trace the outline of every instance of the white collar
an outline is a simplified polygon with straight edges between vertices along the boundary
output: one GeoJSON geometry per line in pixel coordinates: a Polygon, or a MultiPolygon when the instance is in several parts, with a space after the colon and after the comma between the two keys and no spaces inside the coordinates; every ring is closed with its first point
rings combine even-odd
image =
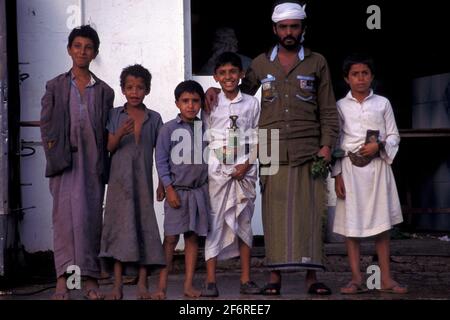
{"type": "MultiPolygon", "coordinates": [[[[358,101],[357,99],[353,97],[351,90],[347,93],[346,98],[354,101],[358,101]]],[[[368,96],[364,98],[363,102],[364,101],[365,101],[371,98],[374,94],[373,89],[370,89],[370,92],[368,96]]]]}
{"type": "Polygon", "coordinates": [[[233,104],[238,103],[243,100],[243,97],[241,92],[239,89],[237,96],[232,100],[228,99],[225,95],[222,89],[219,95],[221,100],[224,100],[228,102],[226,103],[230,103],[233,104]]]}
{"type": "MultiPolygon", "coordinates": [[[[276,45],[273,49],[270,55],[270,61],[273,62],[276,58],[278,54],[278,51],[279,45],[276,45]]],[[[298,53],[298,56],[301,62],[302,61],[305,59],[304,47],[302,45],[298,53]]]]}

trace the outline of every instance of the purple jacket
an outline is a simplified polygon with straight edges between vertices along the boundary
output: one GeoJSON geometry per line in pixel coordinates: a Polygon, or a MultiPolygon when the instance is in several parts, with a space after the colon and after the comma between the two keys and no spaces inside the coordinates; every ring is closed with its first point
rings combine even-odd
{"type": "MultiPolygon", "coordinates": [[[[40,123],[41,134],[46,160],[46,165],[45,176],[50,177],[61,174],[66,169],[71,167],[72,163],[72,155],[70,141],[70,117],[69,102],[71,83],[71,71],[68,71],[47,82],[46,87],[46,91],[41,101],[42,105],[40,123]]],[[[109,110],[113,108],[114,92],[111,87],[91,73],[96,82],[95,87],[95,100],[94,104],[95,112],[93,122],[99,157],[97,161],[97,166],[98,172],[101,172],[102,180],[106,183],[108,177],[109,161],[107,149],[107,135],[106,126],[109,110]]]]}

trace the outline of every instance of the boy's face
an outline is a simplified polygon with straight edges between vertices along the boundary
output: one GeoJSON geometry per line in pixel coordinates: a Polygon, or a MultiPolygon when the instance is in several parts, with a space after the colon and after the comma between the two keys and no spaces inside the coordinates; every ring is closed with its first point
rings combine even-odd
{"type": "Polygon", "coordinates": [[[122,92],[125,96],[127,100],[127,107],[138,107],[142,104],[144,99],[147,94],[149,94],[150,90],[146,88],[145,83],[143,78],[130,75],[128,75],[125,80],[124,88],[122,88],[122,92]]]}
{"type": "Polygon", "coordinates": [[[369,67],[365,64],[353,64],[350,69],[348,75],[345,80],[350,87],[351,91],[356,93],[363,94],[368,94],[370,91],[371,84],[373,80],[373,75],[369,67]]]}
{"type": "Polygon", "coordinates": [[[96,57],[98,52],[95,51],[95,47],[93,41],[88,38],[77,36],[73,41],[70,47],[67,48],[69,54],[73,62],[73,66],[80,68],[88,68],[92,60],[96,57]]]}
{"type": "Polygon", "coordinates": [[[214,74],[215,81],[219,83],[221,87],[225,94],[230,93],[236,93],[240,80],[243,76],[243,71],[229,63],[224,65],[217,68],[214,74]]]}
{"type": "Polygon", "coordinates": [[[201,108],[201,99],[198,93],[184,92],[180,96],[178,100],[176,100],[176,104],[180,111],[182,120],[186,122],[190,122],[195,119],[198,113],[201,108]]]}

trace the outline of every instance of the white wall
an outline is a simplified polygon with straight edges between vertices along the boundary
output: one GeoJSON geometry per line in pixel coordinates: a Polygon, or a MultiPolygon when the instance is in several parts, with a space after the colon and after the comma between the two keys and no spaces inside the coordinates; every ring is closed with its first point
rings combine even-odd
{"type": "MultiPolygon", "coordinates": [[[[125,102],[120,90],[119,77],[122,67],[139,62],[150,70],[153,76],[152,91],[145,101],[146,105],[162,114],[164,122],[172,119],[176,114],[176,108],[174,104],[173,89],[189,72],[185,71],[184,9],[182,0],[57,0],[17,0],[18,13],[19,59],[24,65],[20,66],[21,73],[29,73],[31,77],[21,84],[21,121],[39,120],[40,100],[44,92],[45,82],[70,68],[72,62],[66,52],[67,38],[71,28],[83,22],[92,24],[98,32],[101,40],[100,53],[91,66],[93,72],[112,86],[116,94],[115,106],[119,106],[125,102]]],[[[48,180],[43,177],[45,164],[42,147],[38,147],[34,156],[21,159],[22,183],[33,183],[22,188],[23,207],[35,206],[35,209],[27,210],[21,226],[21,237],[26,250],[30,252],[52,250],[51,199],[48,189],[48,180]]],[[[22,128],[21,138],[30,141],[40,141],[39,128],[22,128]]],[[[162,230],[162,204],[156,203],[157,216],[162,230]]]]}
{"type": "MultiPolygon", "coordinates": [[[[136,63],[142,64],[150,70],[153,76],[152,91],[145,101],[146,105],[162,114],[164,122],[171,119],[178,113],[174,103],[173,90],[178,83],[186,78],[191,78],[190,21],[189,0],[24,0],[17,0],[18,13],[19,59],[21,73],[30,73],[30,77],[21,84],[21,121],[39,120],[40,100],[44,92],[45,82],[70,68],[72,62],[66,52],[67,38],[71,29],[77,25],[89,23],[93,25],[100,35],[100,53],[91,66],[92,71],[112,86],[116,93],[115,106],[120,106],[125,100],[120,91],[119,76],[123,67],[136,63]]],[[[35,155],[21,159],[22,183],[33,185],[22,187],[23,207],[37,207],[25,211],[25,217],[21,224],[21,236],[26,250],[30,252],[52,250],[51,199],[48,188],[48,180],[44,178],[45,162],[42,147],[37,146],[35,155]]],[[[258,196],[252,225],[255,235],[263,235],[259,189],[258,185],[258,196]]],[[[40,141],[39,128],[21,128],[21,138],[27,141],[40,141]]],[[[193,78],[201,83],[205,89],[214,83],[212,77],[197,76],[193,78]]],[[[163,217],[162,203],[156,203],[155,207],[161,232],[163,217]]]]}

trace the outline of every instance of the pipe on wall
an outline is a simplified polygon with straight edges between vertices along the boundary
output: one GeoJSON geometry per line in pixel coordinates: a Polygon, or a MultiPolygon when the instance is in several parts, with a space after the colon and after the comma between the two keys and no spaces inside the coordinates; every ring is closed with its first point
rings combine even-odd
{"type": "Polygon", "coordinates": [[[6,28],[6,9],[5,0],[0,0],[0,276],[4,276],[4,254],[6,247],[6,232],[7,218],[6,214],[9,212],[8,207],[8,159],[7,155],[8,149],[8,128],[7,101],[6,97],[7,93],[7,61],[6,28]]]}

